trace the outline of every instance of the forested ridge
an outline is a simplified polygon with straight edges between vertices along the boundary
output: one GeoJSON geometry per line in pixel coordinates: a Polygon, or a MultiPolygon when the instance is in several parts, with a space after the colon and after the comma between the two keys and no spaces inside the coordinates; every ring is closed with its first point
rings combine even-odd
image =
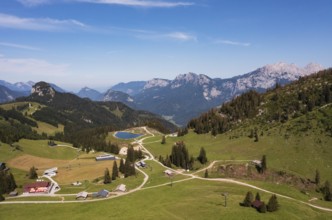
{"type": "MultiPolygon", "coordinates": [[[[226,132],[233,128],[247,122],[260,123],[284,123],[291,119],[297,118],[324,106],[329,105],[332,101],[332,69],[328,69],[306,77],[301,78],[297,81],[283,87],[277,84],[274,89],[269,90],[265,93],[261,94],[254,91],[250,91],[235,98],[229,102],[225,103],[219,108],[213,109],[192,120],[188,123],[187,127],[194,130],[198,134],[211,132],[212,135],[215,135],[226,132]]],[[[331,120],[323,120],[322,125],[329,132],[332,128],[331,120]]],[[[323,115],[328,115],[326,111],[323,115]]]]}

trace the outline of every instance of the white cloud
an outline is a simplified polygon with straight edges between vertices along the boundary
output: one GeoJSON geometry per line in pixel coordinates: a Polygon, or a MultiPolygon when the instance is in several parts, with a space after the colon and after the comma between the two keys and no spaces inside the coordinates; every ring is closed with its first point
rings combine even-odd
{"type": "Polygon", "coordinates": [[[197,40],[196,36],[186,33],[182,32],[174,32],[170,33],[166,35],[164,35],[172,39],[183,41],[189,41],[193,40],[195,41],[197,40]]]}
{"type": "Polygon", "coordinates": [[[30,50],[40,51],[41,49],[39,48],[26,45],[17,44],[5,42],[0,42],[0,46],[10,47],[15,48],[21,49],[30,50]]]}
{"type": "Polygon", "coordinates": [[[143,0],[73,0],[79,2],[83,2],[99,4],[105,4],[122,5],[126,6],[145,7],[154,7],[167,8],[183,6],[191,6],[195,4],[192,2],[177,2],[163,1],[153,0],[155,1],[143,0]]]}
{"type": "Polygon", "coordinates": [[[14,75],[18,77],[26,75],[33,76],[61,76],[65,75],[68,69],[68,65],[64,64],[54,64],[44,60],[29,58],[7,58],[3,56],[1,57],[0,58],[0,74],[7,74],[14,75]]]}
{"type": "Polygon", "coordinates": [[[25,6],[30,7],[41,5],[50,3],[52,1],[50,0],[16,0],[25,6]]]}
{"type": "Polygon", "coordinates": [[[251,46],[251,44],[246,42],[239,42],[228,40],[218,40],[214,42],[217,44],[224,44],[228,45],[241,46],[247,47],[251,46]]]}
{"type": "Polygon", "coordinates": [[[77,28],[82,28],[86,27],[86,25],[76,20],[70,19],[66,20],[62,20],[47,18],[24,18],[12,15],[0,13],[0,27],[13,29],[32,30],[56,31],[71,30],[77,28]]]}
{"type": "Polygon", "coordinates": [[[161,33],[149,31],[146,31],[141,33],[136,34],[136,37],[141,39],[156,40],[166,40],[185,41],[196,41],[197,39],[197,37],[191,34],[183,32],[179,32],[161,33]]]}

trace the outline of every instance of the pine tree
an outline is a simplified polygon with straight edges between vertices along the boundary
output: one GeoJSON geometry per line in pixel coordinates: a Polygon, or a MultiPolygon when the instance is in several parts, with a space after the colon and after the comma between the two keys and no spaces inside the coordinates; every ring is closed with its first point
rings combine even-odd
{"type": "Polygon", "coordinates": [[[202,164],[208,163],[206,162],[208,161],[206,156],[206,152],[204,148],[205,147],[201,147],[199,156],[197,158],[200,162],[202,164]]]}
{"type": "Polygon", "coordinates": [[[36,171],[36,169],[34,166],[30,168],[29,175],[29,179],[37,179],[38,177],[38,175],[36,171]]]}
{"type": "Polygon", "coordinates": [[[9,173],[7,183],[8,181],[8,192],[10,192],[16,189],[17,187],[16,182],[12,173],[9,173]]]}
{"type": "Polygon", "coordinates": [[[279,207],[279,206],[276,195],[272,195],[270,199],[269,200],[268,204],[267,205],[267,211],[272,212],[277,211],[279,207]]]}
{"type": "Polygon", "coordinates": [[[166,144],[166,137],[164,135],[162,138],[161,144],[166,144]]]}
{"type": "Polygon", "coordinates": [[[267,166],[266,157],[264,154],[261,161],[261,173],[265,173],[266,169],[267,171],[267,166]]]}
{"type": "Polygon", "coordinates": [[[5,200],[4,196],[0,193],[0,202],[5,200]]]}
{"type": "Polygon", "coordinates": [[[119,171],[123,174],[125,173],[125,168],[123,159],[121,158],[119,167],[119,171]]]}
{"type": "Polygon", "coordinates": [[[108,184],[111,183],[111,179],[110,174],[108,168],[106,168],[104,174],[104,184],[108,184]]]}
{"type": "Polygon", "coordinates": [[[320,184],[320,174],[318,170],[319,169],[316,169],[315,178],[315,182],[317,186],[320,184]]]}
{"type": "Polygon", "coordinates": [[[244,200],[242,204],[243,206],[247,207],[251,207],[253,199],[253,195],[251,191],[248,191],[244,200]]]}
{"type": "Polygon", "coordinates": [[[266,213],[267,212],[267,208],[264,202],[263,202],[259,208],[258,209],[259,212],[262,213],[266,213]]]}
{"type": "Polygon", "coordinates": [[[204,178],[208,178],[208,169],[205,170],[204,178]]]}
{"type": "Polygon", "coordinates": [[[332,201],[332,195],[330,187],[330,185],[329,181],[327,181],[325,182],[324,191],[324,199],[327,201],[332,201]]]}
{"type": "Polygon", "coordinates": [[[259,192],[257,192],[255,198],[255,200],[260,201],[261,201],[260,195],[259,192]]]}
{"type": "Polygon", "coordinates": [[[118,176],[118,167],[116,162],[115,160],[113,164],[112,175],[112,180],[116,180],[116,179],[118,176]]]}

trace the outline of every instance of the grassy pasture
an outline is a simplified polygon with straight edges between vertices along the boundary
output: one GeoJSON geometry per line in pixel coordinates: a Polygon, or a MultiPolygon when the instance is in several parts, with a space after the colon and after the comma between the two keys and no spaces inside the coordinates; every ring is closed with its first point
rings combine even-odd
{"type": "MultiPolygon", "coordinates": [[[[22,205],[0,205],[0,218],[9,220],[14,219],[37,219],[42,216],[45,219],[150,219],[332,219],[332,213],[323,212],[309,207],[294,201],[278,198],[281,208],[278,212],[262,214],[251,208],[244,208],[238,204],[243,201],[246,192],[251,189],[240,186],[235,186],[231,184],[214,182],[199,180],[191,180],[180,183],[174,183],[173,187],[165,186],[143,190],[132,194],[114,199],[89,203],[69,204],[25,204],[23,210],[22,205]],[[220,194],[227,191],[229,194],[226,207],[225,208],[224,199],[220,194]],[[51,216],[49,212],[57,213],[51,216]]],[[[267,202],[271,195],[269,194],[260,192],[262,200],[267,202]]],[[[252,193],[257,193],[253,189],[252,193]]]]}
{"type": "Polygon", "coordinates": [[[55,127],[47,123],[38,121],[37,120],[38,128],[32,128],[35,130],[40,134],[45,133],[49,135],[53,135],[57,132],[63,132],[64,130],[64,125],[58,125],[58,127],[55,127]]]}
{"type": "MultiPolygon", "coordinates": [[[[313,178],[317,168],[320,172],[322,181],[328,180],[332,180],[332,173],[330,172],[332,167],[332,147],[332,138],[323,135],[321,136],[314,135],[292,136],[286,139],[283,135],[286,131],[286,128],[282,128],[280,132],[279,129],[272,130],[270,135],[259,136],[259,142],[255,142],[245,135],[236,138],[230,139],[237,131],[231,132],[214,137],[208,134],[197,135],[192,132],[183,137],[167,137],[165,145],[160,144],[161,136],[147,139],[144,141],[144,145],[156,158],[160,155],[165,156],[170,154],[173,144],[177,141],[184,141],[188,149],[189,153],[196,157],[198,156],[201,147],[205,148],[207,155],[209,161],[218,160],[260,160],[265,153],[267,160],[268,168],[279,170],[284,170],[308,178],[313,178]],[[318,143],[317,139],[321,140],[318,143]]],[[[249,132],[243,131],[244,134],[249,132]]]]}

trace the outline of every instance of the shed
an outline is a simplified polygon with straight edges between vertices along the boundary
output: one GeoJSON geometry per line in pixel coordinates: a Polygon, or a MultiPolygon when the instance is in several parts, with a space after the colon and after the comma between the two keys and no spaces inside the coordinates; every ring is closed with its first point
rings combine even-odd
{"type": "Polygon", "coordinates": [[[96,161],[111,160],[116,160],[116,157],[114,155],[108,154],[105,154],[98,156],[94,159],[96,159],[96,161]]]}
{"type": "Polygon", "coordinates": [[[117,186],[115,190],[115,191],[120,192],[125,192],[126,190],[126,186],[127,185],[121,184],[117,186]]]}
{"type": "Polygon", "coordinates": [[[256,201],[253,201],[251,205],[252,205],[253,208],[259,209],[260,207],[260,206],[264,203],[258,200],[254,200],[256,201]]]}
{"type": "Polygon", "coordinates": [[[173,174],[174,173],[170,170],[165,170],[164,173],[169,176],[172,176],[173,174]]]}
{"type": "Polygon", "coordinates": [[[17,191],[13,191],[9,193],[9,196],[13,197],[18,195],[18,192],[17,191]]]}
{"type": "Polygon", "coordinates": [[[105,198],[108,197],[110,192],[108,190],[102,189],[104,190],[101,190],[94,195],[97,197],[105,198]]]}
{"type": "Polygon", "coordinates": [[[79,199],[84,199],[84,200],[88,197],[88,193],[84,191],[79,193],[78,193],[76,197],[77,201],[79,199]]]}

